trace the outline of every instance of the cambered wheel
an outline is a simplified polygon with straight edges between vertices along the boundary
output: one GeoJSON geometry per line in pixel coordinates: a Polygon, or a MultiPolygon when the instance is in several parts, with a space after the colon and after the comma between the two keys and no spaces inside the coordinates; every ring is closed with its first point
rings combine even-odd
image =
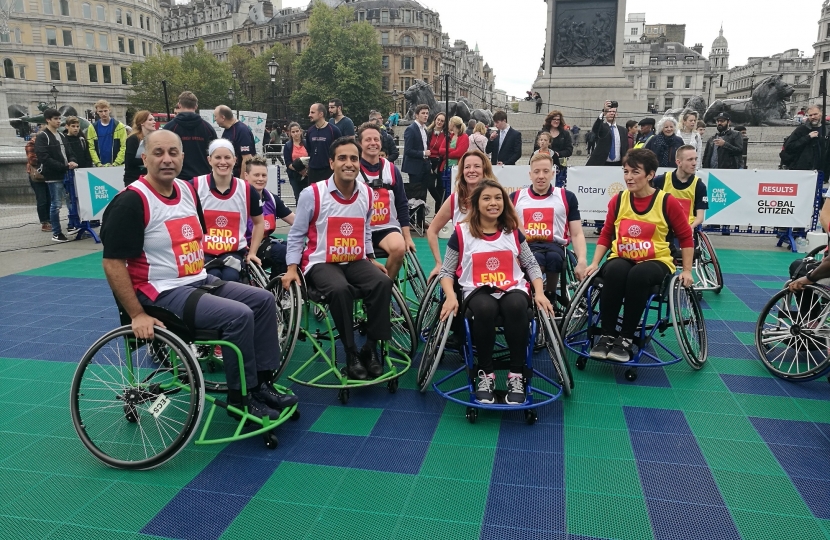
{"type": "Polygon", "coordinates": [[[534,425],[537,420],[537,415],[536,411],[528,409],[526,409],[525,411],[524,409],[524,414],[525,422],[529,425],[534,425]]]}
{"type": "Polygon", "coordinates": [[[550,315],[540,310],[539,315],[542,327],[540,331],[544,332],[545,345],[558,378],[559,383],[565,396],[570,396],[573,386],[573,382],[569,368],[565,359],[565,354],[564,345],[556,325],[550,315]]]}
{"type": "Polygon", "coordinates": [[[473,424],[477,421],[478,411],[479,410],[474,407],[468,407],[465,415],[469,423],[473,424]]]}
{"type": "Polygon", "coordinates": [[[561,314],[566,312],[580,284],[575,273],[575,268],[577,264],[577,259],[573,251],[565,248],[566,258],[562,274],[560,276],[559,281],[560,281],[557,292],[557,299],[559,304],[557,312],[561,314]]]}
{"type": "Polygon", "coordinates": [[[395,394],[399,386],[399,382],[397,378],[393,379],[391,379],[387,384],[388,393],[395,394]]]}
{"type": "Polygon", "coordinates": [[[282,274],[268,281],[265,289],[274,294],[277,317],[277,329],[281,354],[280,366],[275,376],[275,381],[281,377],[290,360],[299,335],[302,300],[301,287],[296,283],[292,283],[288,290],[284,289],[282,285],[282,274]]]}
{"type": "Polygon", "coordinates": [[[626,380],[630,382],[634,382],[637,378],[638,374],[636,368],[630,368],[625,371],[624,375],[626,380]]]}
{"type": "Polygon", "coordinates": [[[425,342],[430,333],[433,325],[437,322],[443,300],[441,287],[436,275],[428,281],[426,286],[426,290],[416,317],[416,331],[420,340],[425,342]]]}
{"type": "Polygon", "coordinates": [[[202,374],[189,347],[170,331],[156,326],[154,341],[136,340],[130,326],[122,326],[106,334],[93,344],[80,361],[73,378],[70,390],[70,407],[72,422],[82,442],[96,458],[111,467],[137,470],[153,468],[171,459],[187,445],[198,427],[203,409],[204,385],[202,374]]]}
{"type": "Polygon", "coordinates": [[[562,323],[561,334],[566,340],[570,336],[578,331],[585,329],[589,319],[598,305],[602,284],[595,284],[596,277],[599,272],[596,272],[581,282],[573,297],[562,323]],[[590,293],[590,299],[587,297],[590,293]]]}
{"type": "Polygon", "coordinates": [[[819,261],[823,259],[825,255],[827,249],[827,245],[818,246],[807,253],[806,257],[810,257],[817,261],[819,261]]]}
{"type": "Polygon", "coordinates": [[[427,285],[426,276],[414,252],[406,251],[404,261],[406,266],[407,280],[415,297],[420,304],[426,292],[427,285]]]}
{"type": "Polygon", "coordinates": [[[723,279],[721,267],[715,251],[707,235],[701,231],[695,233],[698,235],[700,254],[700,258],[698,262],[698,271],[703,275],[698,277],[704,290],[710,290],[718,294],[723,290],[723,279]]]}
{"type": "Polygon", "coordinates": [[[708,354],[708,341],[703,313],[700,303],[693,290],[683,286],[678,276],[674,276],[670,285],[669,310],[672,323],[682,355],[686,361],[693,369],[698,370],[705,364],[708,354]]]}
{"type": "Polygon", "coordinates": [[[454,315],[451,313],[445,321],[439,321],[430,333],[427,339],[424,349],[422,353],[417,375],[417,382],[420,392],[426,392],[434,376],[442,357],[450,331],[454,315]]]}
{"type": "Polygon", "coordinates": [[[391,310],[392,342],[395,346],[406,354],[410,359],[414,357],[417,351],[418,341],[414,323],[407,305],[406,301],[398,288],[393,285],[391,299],[391,310]]]}
{"type": "Polygon", "coordinates": [[[348,404],[349,398],[349,389],[343,388],[345,389],[340,389],[338,393],[338,398],[340,402],[344,405],[348,404]]]}
{"type": "Polygon", "coordinates": [[[577,369],[581,371],[585,369],[587,361],[586,357],[582,356],[581,356],[576,360],[576,365],[577,369]]]}
{"type": "Polygon", "coordinates": [[[268,275],[261,266],[253,262],[248,262],[246,265],[250,285],[259,288],[266,288],[271,280],[269,280],[268,275]]]}
{"type": "Polygon", "coordinates": [[[278,446],[278,439],[276,435],[272,432],[266,432],[263,436],[264,441],[267,448],[271,450],[275,450],[278,446]]]}

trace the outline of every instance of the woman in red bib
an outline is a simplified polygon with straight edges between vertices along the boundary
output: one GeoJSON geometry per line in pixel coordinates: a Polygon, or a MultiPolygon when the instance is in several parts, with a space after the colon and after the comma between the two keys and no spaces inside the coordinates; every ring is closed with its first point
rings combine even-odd
{"type": "Polygon", "coordinates": [[[658,169],[658,159],[652,151],[644,149],[633,149],[623,157],[624,177],[627,189],[611,198],[606,219],[591,264],[587,269],[588,276],[595,272],[606,253],[610,252],[608,259],[599,271],[604,283],[600,295],[600,307],[602,336],[589,353],[592,358],[628,362],[632,357],[632,343],[653,287],[661,285],[666,276],[676,271],[666,236],[673,232],[682,249],[683,271],[680,278],[684,286],[689,287],[693,282],[691,271],[693,255],[693,235],[685,212],[677,199],[663,191],[655,190],[650,183],[658,169]],[[623,317],[620,333],[615,337],[615,328],[624,300],[623,317]]]}
{"type": "Polygon", "coordinates": [[[459,302],[454,287],[456,277],[461,288],[465,309],[472,312],[472,341],[477,351],[478,379],[475,399],[481,404],[494,404],[495,377],[493,359],[496,318],[501,315],[505,338],[510,352],[510,370],[508,374],[506,404],[519,406],[525,402],[523,371],[525,366],[528,335],[530,297],[525,272],[533,284],[535,305],[553,315],[553,307],[544,292],[541,270],[520,229],[520,221],[504,189],[497,181],[486,179],[478,183],[470,198],[468,218],[456,225],[455,231],[449,240],[439,277],[446,298],[440,316],[443,321],[452,313],[458,314],[459,302]]]}

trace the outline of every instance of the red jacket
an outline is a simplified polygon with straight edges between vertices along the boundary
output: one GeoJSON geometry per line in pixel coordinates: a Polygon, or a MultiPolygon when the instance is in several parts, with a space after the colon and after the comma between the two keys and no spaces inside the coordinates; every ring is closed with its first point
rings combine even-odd
{"type": "MultiPolygon", "coordinates": [[[[455,148],[449,148],[449,159],[459,160],[467,151],[469,148],[469,137],[465,132],[458,137],[458,140],[455,148]]],[[[442,168],[444,164],[443,161],[446,155],[446,139],[442,137],[440,140],[439,153],[442,158],[442,168]]],[[[453,142],[451,138],[450,143],[453,142]]]]}

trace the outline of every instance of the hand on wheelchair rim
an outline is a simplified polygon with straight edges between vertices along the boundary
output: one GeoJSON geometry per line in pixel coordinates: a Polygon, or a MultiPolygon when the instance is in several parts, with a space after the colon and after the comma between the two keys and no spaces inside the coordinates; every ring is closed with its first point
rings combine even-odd
{"type": "Polygon", "coordinates": [[[138,339],[150,340],[154,339],[154,326],[157,326],[161,328],[167,328],[162,322],[146,313],[142,312],[142,313],[133,318],[131,324],[133,333],[138,339]]]}
{"type": "Polygon", "coordinates": [[[553,306],[547,296],[542,292],[540,293],[534,293],[534,300],[537,307],[540,311],[544,311],[554,317],[554,310],[553,306]]]}
{"type": "Polygon", "coordinates": [[[687,288],[691,287],[695,283],[692,275],[691,270],[683,270],[680,275],[680,280],[682,285],[687,288]]]}
{"type": "Polygon", "coordinates": [[[298,274],[296,270],[288,270],[281,278],[283,288],[288,291],[292,282],[296,282],[299,285],[301,282],[298,274]]]}
{"type": "Polygon", "coordinates": [[[247,260],[248,264],[252,263],[256,263],[257,265],[262,266],[262,263],[260,258],[255,254],[251,251],[249,251],[246,257],[246,262],[247,260]]]}
{"type": "Polygon", "coordinates": [[[444,302],[441,309],[440,318],[441,321],[445,321],[451,313],[457,315],[459,306],[457,297],[453,298],[447,297],[444,302]]]}
{"type": "Polygon", "coordinates": [[[796,291],[804,289],[805,286],[811,283],[805,276],[794,280],[790,281],[787,287],[792,291],[796,291]]]}

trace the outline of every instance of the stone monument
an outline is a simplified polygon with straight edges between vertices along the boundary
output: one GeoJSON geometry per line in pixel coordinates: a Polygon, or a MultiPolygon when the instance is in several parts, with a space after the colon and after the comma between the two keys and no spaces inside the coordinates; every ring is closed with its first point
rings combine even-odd
{"type": "MultiPolygon", "coordinates": [[[[34,198],[27,181],[26,167],[25,142],[22,138],[17,137],[15,131],[10,125],[7,118],[0,118],[0,203],[8,203],[13,202],[17,203],[28,202],[34,198]]],[[[0,78],[0,117],[6,117],[8,110],[6,96],[6,91],[0,78]]]]}
{"type": "Polygon", "coordinates": [[[619,102],[618,111],[627,118],[632,113],[647,113],[647,103],[645,99],[634,99],[633,84],[622,74],[624,26],[626,0],[546,0],[547,6],[546,42],[543,62],[532,88],[543,97],[545,109],[560,108],[570,124],[572,119],[582,119],[583,125],[591,120],[601,110],[605,99],[619,102]]]}

